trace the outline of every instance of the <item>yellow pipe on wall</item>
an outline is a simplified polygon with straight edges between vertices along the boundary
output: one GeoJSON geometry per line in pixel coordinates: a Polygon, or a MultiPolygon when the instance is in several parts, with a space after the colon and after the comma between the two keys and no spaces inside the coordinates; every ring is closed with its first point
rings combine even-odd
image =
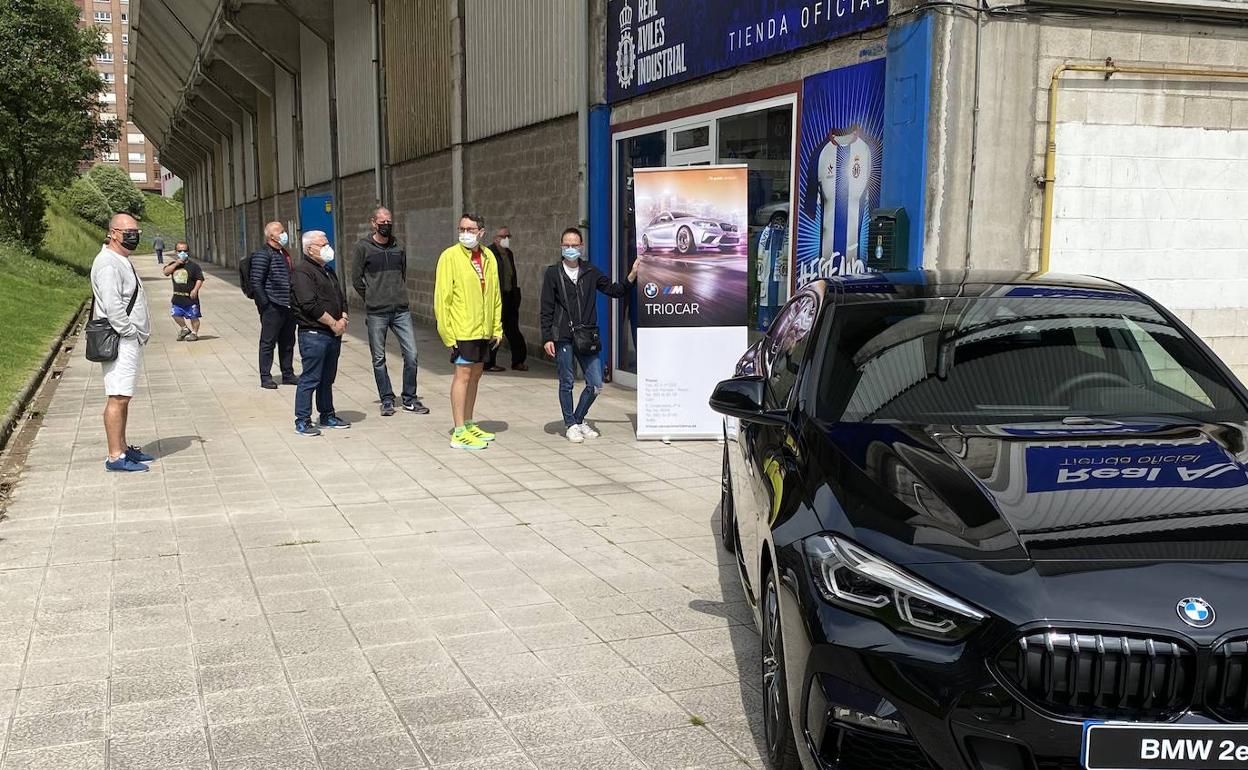
{"type": "Polygon", "coordinates": [[[1062,75],[1068,72],[1084,72],[1105,74],[1107,80],[1115,74],[1151,75],[1158,76],[1225,78],[1248,80],[1248,71],[1224,70],[1213,68],[1189,68],[1146,66],[1120,66],[1109,61],[1105,64],[1064,64],[1057,67],[1051,77],[1048,104],[1047,136],[1043,182],[1044,186],[1040,261],[1039,272],[1043,273],[1049,270],[1051,248],[1056,158],[1057,151],[1056,142],[1059,87],[1062,75]]]}

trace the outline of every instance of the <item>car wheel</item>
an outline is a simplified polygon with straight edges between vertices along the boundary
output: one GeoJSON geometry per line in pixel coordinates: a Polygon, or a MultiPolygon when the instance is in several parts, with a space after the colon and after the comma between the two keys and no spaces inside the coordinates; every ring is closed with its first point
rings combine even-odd
{"type": "Polygon", "coordinates": [[[686,227],[682,227],[678,232],[676,242],[676,247],[678,252],[683,255],[691,253],[694,249],[693,235],[690,229],[686,227]]]}
{"type": "Polygon", "coordinates": [[[728,450],[728,442],[725,440],[725,446],[721,479],[721,496],[720,511],[721,543],[728,553],[736,553],[735,521],[732,496],[728,450]]]}
{"type": "Polygon", "coordinates": [[[764,723],[767,753],[770,767],[776,770],[800,770],[800,763],[790,717],[784,659],[783,636],[778,603],[778,590],[774,571],[768,571],[765,583],[762,607],[762,664],[764,723]]]}

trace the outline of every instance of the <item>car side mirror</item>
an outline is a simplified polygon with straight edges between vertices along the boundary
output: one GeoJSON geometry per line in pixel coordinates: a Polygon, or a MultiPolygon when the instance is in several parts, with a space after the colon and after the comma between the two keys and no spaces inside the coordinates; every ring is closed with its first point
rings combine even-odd
{"type": "Polygon", "coordinates": [[[769,425],[782,425],[787,421],[787,417],[783,412],[767,410],[764,406],[765,379],[761,376],[754,375],[737,377],[722,381],[715,388],[710,399],[710,406],[713,411],[728,416],[735,417],[743,421],[769,425]]]}

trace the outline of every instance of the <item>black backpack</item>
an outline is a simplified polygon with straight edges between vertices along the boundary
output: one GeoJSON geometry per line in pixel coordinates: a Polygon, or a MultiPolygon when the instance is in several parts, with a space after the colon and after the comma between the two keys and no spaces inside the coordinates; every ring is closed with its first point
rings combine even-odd
{"type": "Polygon", "coordinates": [[[240,285],[242,291],[245,296],[250,299],[254,299],[254,292],[250,278],[251,254],[240,259],[238,266],[240,285]]]}

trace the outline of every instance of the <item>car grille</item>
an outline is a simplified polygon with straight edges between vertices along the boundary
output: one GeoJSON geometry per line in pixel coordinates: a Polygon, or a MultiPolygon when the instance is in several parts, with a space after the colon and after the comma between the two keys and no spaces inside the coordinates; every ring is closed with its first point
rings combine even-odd
{"type": "Polygon", "coordinates": [[[1207,710],[1226,721],[1239,722],[1248,721],[1248,640],[1225,641],[1214,649],[1205,672],[1204,685],[1204,704],[1207,710]]]}
{"type": "Polygon", "coordinates": [[[935,770],[914,741],[909,739],[870,735],[845,728],[842,732],[836,757],[825,757],[841,770],[935,770]]]}
{"type": "Polygon", "coordinates": [[[1024,636],[997,658],[999,671],[1032,702],[1045,710],[1074,718],[1159,719],[1182,712],[1192,704],[1196,685],[1196,656],[1193,650],[1175,640],[1136,636],[1121,636],[1045,631],[1024,636]]]}

